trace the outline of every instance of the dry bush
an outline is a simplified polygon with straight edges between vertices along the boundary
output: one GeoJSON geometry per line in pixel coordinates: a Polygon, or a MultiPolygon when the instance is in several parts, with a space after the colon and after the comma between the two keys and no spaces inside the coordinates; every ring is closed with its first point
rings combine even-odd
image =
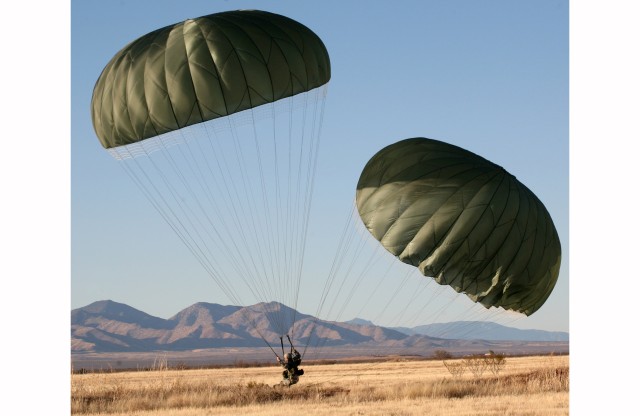
{"type": "Polygon", "coordinates": [[[453,358],[452,354],[445,350],[439,349],[438,349],[433,352],[433,358],[440,360],[450,359],[453,358]]]}
{"type": "MultiPolygon", "coordinates": [[[[503,370],[506,365],[506,358],[504,354],[497,354],[493,351],[490,350],[488,354],[482,355],[474,355],[465,357],[460,365],[460,366],[468,368],[475,377],[480,377],[488,368],[494,375],[498,375],[503,370]]],[[[454,376],[458,375],[455,370],[460,371],[459,369],[455,369],[455,364],[449,364],[448,367],[446,363],[444,364],[454,376]],[[449,367],[454,367],[453,370],[449,367]]]]}
{"type": "Polygon", "coordinates": [[[455,377],[461,377],[463,374],[465,370],[465,364],[461,362],[451,362],[443,361],[444,365],[454,378],[455,377]]]}
{"type": "Polygon", "coordinates": [[[490,371],[495,375],[497,375],[503,370],[506,365],[506,359],[504,354],[497,354],[490,350],[488,355],[487,353],[484,358],[490,371]]]}
{"type": "Polygon", "coordinates": [[[487,362],[484,356],[480,355],[474,355],[463,358],[463,365],[476,377],[481,377],[488,366],[487,362]]]}

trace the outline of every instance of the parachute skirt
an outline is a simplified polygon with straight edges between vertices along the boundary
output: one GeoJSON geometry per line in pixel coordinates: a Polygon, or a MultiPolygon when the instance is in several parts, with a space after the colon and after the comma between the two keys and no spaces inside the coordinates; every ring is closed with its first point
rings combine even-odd
{"type": "Polygon", "coordinates": [[[328,91],[329,83],[309,91],[281,99],[273,103],[269,103],[239,112],[223,118],[217,118],[188,126],[178,130],[171,131],[143,140],[106,149],[109,154],[117,160],[124,160],[144,156],[148,156],[155,152],[168,149],[174,146],[187,143],[191,141],[223,135],[230,135],[232,131],[248,127],[252,129],[254,125],[264,121],[272,121],[281,116],[290,116],[295,112],[307,111],[310,105],[323,106],[328,91]]]}

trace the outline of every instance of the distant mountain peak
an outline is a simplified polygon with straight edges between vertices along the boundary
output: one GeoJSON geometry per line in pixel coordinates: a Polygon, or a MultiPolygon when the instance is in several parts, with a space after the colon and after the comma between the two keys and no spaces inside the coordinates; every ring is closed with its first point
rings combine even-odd
{"type": "Polygon", "coordinates": [[[354,318],[354,319],[344,322],[348,324],[358,325],[371,326],[375,326],[375,324],[371,321],[359,318],[354,318]]]}
{"type": "Polygon", "coordinates": [[[109,300],[100,300],[92,303],[82,308],[77,309],[86,313],[95,314],[99,314],[107,317],[138,320],[139,319],[160,319],[146,313],[125,304],[109,300]]]}
{"type": "Polygon", "coordinates": [[[117,313],[129,311],[135,309],[125,304],[116,302],[112,300],[99,300],[101,301],[96,301],[84,307],[83,309],[89,312],[96,313],[113,312],[117,313]]]}
{"type": "Polygon", "coordinates": [[[241,309],[239,306],[214,304],[215,303],[198,302],[179,312],[175,315],[168,319],[171,321],[178,321],[188,319],[191,315],[192,319],[195,315],[201,316],[205,315],[210,317],[212,320],[217,321],[241,309]]]}
{"type": "Polygon", "coordinates": [[[281,303],[274,301],[269,302],[262,302],[246,307],[252,310],[255,310],[271,312],[276,312],[288,310],[294,310],[281,303]]]}

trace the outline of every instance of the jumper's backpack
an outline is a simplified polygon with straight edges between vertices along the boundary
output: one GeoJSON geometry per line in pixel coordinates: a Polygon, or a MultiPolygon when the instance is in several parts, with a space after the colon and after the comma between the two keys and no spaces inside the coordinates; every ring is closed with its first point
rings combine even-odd
{"type": "Polygon", "coordinates": [[[301,363],[301,359],[302,361],[301,355],[296,351],[295,351],[292,356],[292,362],[293,362],[295,366],[299,366],[301,363]]]}

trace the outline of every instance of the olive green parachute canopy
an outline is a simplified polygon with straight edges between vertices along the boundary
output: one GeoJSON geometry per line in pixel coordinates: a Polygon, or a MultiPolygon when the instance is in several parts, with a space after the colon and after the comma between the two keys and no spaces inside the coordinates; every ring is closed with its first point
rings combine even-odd
{"type": "Polygon", "coordinates": [[[330,62],[326,48],[318,36],[305,26],[289,18],[268,12],[253,10],[239,10],[219,13],[192,19],[156,30],[137,39],[118,52],[105,67],[94,88],[91,106],[93,125],[100,142],[107,149],[136,142],[187,126],[225,116],[308,91],[326,84],[330,78],[330,62]]]}
{"type": "Polygon", "coordinates": [[[423,275],[433,277],[439,284],[448,285],[487,307],[500,307],[530,315],[540,308],[552,292],[558,277],[561,260],[561,247],[557,232],[547,209],[529,189],[501,167],[465,149],[440,141],[423,138],[412,138],[395,143],[379,151],[367,162],[357,185],[356,202],[359,213],[367,229],[386,249],[405,263],[418,267],[423,275]]]}

